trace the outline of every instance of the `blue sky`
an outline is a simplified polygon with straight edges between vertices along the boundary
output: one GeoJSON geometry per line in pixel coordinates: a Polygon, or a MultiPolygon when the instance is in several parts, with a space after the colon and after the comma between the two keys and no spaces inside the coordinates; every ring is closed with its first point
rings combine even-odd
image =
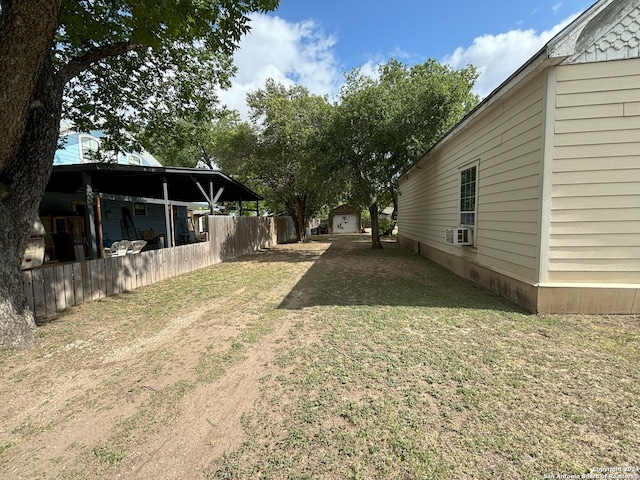
{"type": "Polygon", "coordinates": [[[232,90],[221,93],[221,99],[244,116],[246,112],[244,101],[246,93],[262,87],[269,77],[286,84],[300,83],[314,93],[336,97],[345,73],[357,67],[373,74],[378,65],[394,57],[409,65],[425,62],[429,57],[461,69],[470,62],[480,69],[481,75],[474,90],[483,97],[489,93],[535,53],[551,38],[592,4],[591,0],[536,1],[530,0],[456,1],[398,0],[394,2],[378,0],[281,0],[277,11],[264,15],[252,16],[252,32],[243,38],[234,59],[239,69],[232,90]]]}

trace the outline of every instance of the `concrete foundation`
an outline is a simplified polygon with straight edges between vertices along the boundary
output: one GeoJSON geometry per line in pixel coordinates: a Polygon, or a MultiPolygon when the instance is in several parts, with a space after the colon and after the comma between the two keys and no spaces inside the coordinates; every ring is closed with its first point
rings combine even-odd
{"type": "Polygon", "coordinates": [[[489,268],[399,235],[398,243],[426,257],[450,270],[454,273],[504,297],[532,313],[583,314],[640,314],[640,288],[636,285],[620,285],[564,284],[534,285],[494,271],[489,268]]]}

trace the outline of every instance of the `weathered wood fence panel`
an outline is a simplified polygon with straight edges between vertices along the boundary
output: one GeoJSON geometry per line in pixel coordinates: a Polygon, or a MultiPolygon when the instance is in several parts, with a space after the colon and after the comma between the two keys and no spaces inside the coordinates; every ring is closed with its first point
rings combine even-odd
{"type": "Polygon", "coordinates": [[[276,220],[277,243],[288,243],[297,241],[297,230],[294,222],[292,218],[287,216],[288,217],[278,217],[276,220]]]}
{"type": "Polygon", "coordinates": [[[61,264],[23,271],[23,284],[28,303],[37,318],[56,313],[72,306],[131,290],[216,264],[276,244],[280,239],[274,218],[209,216],[209,241],[143,252],[138,254],[61,264]]]}

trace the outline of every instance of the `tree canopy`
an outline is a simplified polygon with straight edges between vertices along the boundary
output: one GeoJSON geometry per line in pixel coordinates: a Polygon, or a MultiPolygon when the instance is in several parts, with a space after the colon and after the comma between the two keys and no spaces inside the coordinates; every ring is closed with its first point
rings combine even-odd
{"type": "Polygon", "coordinates": [[[325,97],[310,94],[308,90],[301,86],[287,87],[269,79],[264,88],[248,95],[247,99],[252,123],[256,136],[256,148],[248,166],[252,175],[258,180],[264,195],[275,203],[279,203],[292,217],[296,224],[299,239],[304,239],[307,220],[336,194],[336,183],[328,180],[335,168],[335,159],[324,145],[324,136],[333,118],[333,107],[325,97]]]}
{"type": "Polygon", "coordinates": [[[167,135],[156,136],[147,148],[169,145],[175,164],[182,164],[180,158],[194,158],[198,143],[214,163],[258,191],[266,198],[270,211],[285,210],[295,219],[301,239],[308,218],[327,204],[348,198],[353,204],[370,210],[374,247],[381,246],[377,234],[378,205],[383,208],[397,203],[397,180],[450,128],[478,103],[478,99],[471,91],[478,72],[472,67],[456,70],[432,60],[410,67],[392,59],[380,67],[376,77],[367,76],[357,69],[348,74],[338,102],[334,104],[322,97],[311,94],[302,86],[286,86],[269,79],[264,88],[247,96],[251,122],[242,122],[237,115],[225,115],[212,123],[207,120],[197,123],[178,120],[180,134],[172,137],[167,135]]]}
{"type": "Polygon", "coordinates": [[[143,130],[154,132],[158,136],[174,136],[176,118],[197,125],[214,118],[219,111],[216,90],[230,86],[230,80],[235,71],[231,57],[242,35],[249,31],[248,12],[272,10],[279,2],[275,0],[191,0],[176,2],[144,2],[128,0],[116,2],[63,2],[61,31],[56,50],[56,62],[65,67],[81,59],[92,61],[95,54],[104,56],[102,60],[81,65],[81,71],[70,80],[65,97],[63,116],[77,124],[80,130],[88,131],[97,125],[102,127],[116,143],[125,143],[131,139],[122,137],[123,131],[134,135],[143,130]]]}

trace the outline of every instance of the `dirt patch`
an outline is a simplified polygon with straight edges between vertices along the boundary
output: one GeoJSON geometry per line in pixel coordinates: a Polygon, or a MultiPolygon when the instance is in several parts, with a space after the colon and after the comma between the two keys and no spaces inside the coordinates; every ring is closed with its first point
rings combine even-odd
{"type": "Polygon", "coordinates": [[[158,432],[152,439],[131,453],[120,469],[124,478],[198,478],[211,460],[238,448],[247,437],[241,422],[243,413],[249,410],[260,394],[260,378],[266,374],[273,359],[273,346],[286,332],[289,327],[289,323],[283,323],[278,326],[276,331],[264,338],[254,347],[243,361],[228,369],[218,381],[210,384],[200,384],[188,395],[180,411],[167,427],[158,432]]]}
{"type": "Polygon", "coordinates": [[[291,325],[289,311],[273,311],[273,306],[281,302],[328,244],[284,246],[221,265],[128,294],[75,308],[39,327],[37,348],[24,352],[0,351],[1,397],[7,399],[0,408],[0,478],[197,478],[213,459],[238,447],[246,439],[241,417],[260,395],[260,379],[268,374],[275,345],[283,339],[291,325]],[[179,284],[183,290],[200,292],[187,298],[173,291],[179,284]]]}

